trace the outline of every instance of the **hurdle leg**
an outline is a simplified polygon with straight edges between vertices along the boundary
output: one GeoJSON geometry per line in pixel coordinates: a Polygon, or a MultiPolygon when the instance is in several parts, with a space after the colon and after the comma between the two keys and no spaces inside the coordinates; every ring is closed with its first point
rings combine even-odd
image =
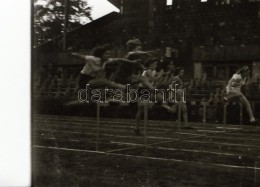
{"type": "Polygon", "coordinates": [[[206,122],[207,112],[206,111],[207,107],[205,102],[201,102],[201,104],[203,107],[203,117],[202,121],[204,125],[205,128],[206,122]]]}
{"type": "Polygon", "coordinates": [[[257,173],[257,169],[256,169],[258,165],[258,162],[255,162],[254,173],[254,186],[256,187],[258,183],[258,181],[257,178],[258,180],[257,173]]]}
{"type": "Polygon", "coordinates": [[[148,116],[148,105],[145,103],[143,107],[144,107],[144,142],[146,149],[147,147],[147,130],[148,116]]]}
{"type": "Polygon", "coordinates": [[[97,129],[96,134],[96,151],[100,150],[99,149],[99,141],[100,127],[100,105],[101,104],[97,103],[97,114],[96,119],[97,117],[96,122],[96,131],[97,129]]]}
{"type": "Polygon", "coordinates": [[[180,133],[181,129],[180,131],[181,121],[181,115],[182,111],[181,113],[181,107],[179,103],[178,104],[178,119],[177,117],[178,130],[180,133]]]}
{"type": "Polygon", "coordinates": [[[202,119],[204,125],[206,122],[206,105],[203,105],[203,121],[202,119]]]}

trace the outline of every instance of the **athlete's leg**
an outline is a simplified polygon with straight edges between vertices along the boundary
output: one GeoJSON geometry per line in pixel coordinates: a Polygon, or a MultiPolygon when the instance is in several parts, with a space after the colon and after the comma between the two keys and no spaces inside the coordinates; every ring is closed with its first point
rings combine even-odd
{"type": "Polygon", "coordinates": [[[247,111],[250,118],[250,122],[255,122],[255,117],[254,117],[252,109],[250,103],[246,97],[242,94],[240,97],[240,101],[245,105],[247,111]]]}
{"type": "Polygon", "coordinates": [[[92,87],[100,87],[107,86],[109,88],[115,88],[122,89],[126,89],[126,85],[121,84],[105,79],[94,79],[90,81],[89,80],[89,85],[92,87]]]}
{"type": "Polygon", "coordinates": [[[184,124],[186,127],[189,126],[188,123],[188,119],[187,108],[186,103],[182,102],[179,103],[180,108],[182,111],[184,122],[184,124]]]}
{"type": "Polygon", "coordinates": [[[188,122],[188,116],[186,103],[185,99],[185,95],[184,90],[180,89],[178,90],[177,91],[176,97],[177,96],[176,100],[178,101],[179,109],[180,110],[181,110],[183,116],[184,124],[185,127],[189,127],[188,122]]]}
{"type": "Polygon", "coordinates": [[[227,101],[234,98],[239,97],[241,97],[243,95],[241,91],[239,90],[231,89],[233,90],[229,90],[227,93],[227,96],[223,98],[226,100],[227,101]]]}
{"type": "Polygon", "coordinates": [[[174,108],[170,106],[169,105],[169,101],[168,103],[166,92],[162,93],[158,92],[160,93],[152,93],[152,100],[157,102],[160,103],[160,106],[165,109],[169,112],[171,113],[175,113],[176,112],[176,108],[174,108]]]}

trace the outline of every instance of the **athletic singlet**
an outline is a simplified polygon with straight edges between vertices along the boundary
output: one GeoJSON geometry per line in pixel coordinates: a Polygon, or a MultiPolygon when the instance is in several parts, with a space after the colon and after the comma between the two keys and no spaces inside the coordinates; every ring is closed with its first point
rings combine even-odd
{"type": "Polygon", "coordinates": [[[240,90],[242,85],[245,84],[245,78],[242,78],[241,74],[234,74],[231,79],[230,79],[226,88],[229,89],[235,89],[240,90]]]}
{"type": "Polygon", "coordinates": [[[179,89],[181,89],[183,88],[183,82],[180,78],[179,76],[175,76],[172,81],[171,85],[174,90],[176,86],[177,91],[179,89]]]}
{"type": "Polygon", "coordinates": [[[87,75],[91,77],[96,77],[98,72],[101,70],[102,70],[101,61],[102,60],[98,57],[92,56],[85,56],[84,58],[86,61],[85,65],[81,71],[81,74],[83,74],[87,75]]]}
{"type": "MultiPolygon", "coordinates": [[[[155,80],[154,79],[156,74],[156,70],[148,69],[144,71],[143,71],[142,75],[143,77],[147,77],[148,78],[150,83],[153,85],[154,85],[155,80]]],[[[140,87],[144,87],[144,86],[141,82],[140,87]]]]}

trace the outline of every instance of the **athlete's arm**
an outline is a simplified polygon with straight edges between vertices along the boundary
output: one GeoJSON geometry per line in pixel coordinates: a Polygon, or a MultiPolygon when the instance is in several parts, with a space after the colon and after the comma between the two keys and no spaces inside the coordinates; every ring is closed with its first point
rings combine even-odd
{"type": "Polygon", "coordinates": [[[121,58],[113,58],[111,59],[110,59],[104,63],[103,68],[104,68],[108,65],[112,64],[116,64],[127,63],[139,65],[143,70],[144,68],[141,64],[140,62],[142,61],[138,59],[139,60],[129,60],[121,58]]]}
{"type": "Polygon", "coordinates": [[[82,59],[85,59],[85,56],[87,56],[79,53],[71,53],[72,56],[74,56],[78,57],[82,59]]]}
{"type": "Polygon", "coordinates": [[[132,51],[134,52],[129,52],[129,53],[126,57],[127,59],[131,59],[131,57],[139,56],[139,57],[144,55],[150,57],[151,56],[150,51],[132,51]]]}
{"type": "Polygon", "coordinates": [[[178,82],[178,78],[176,77],[174,77],[171,83],[172,88],[174,88],[176,84],[179,85],[177,84],[178,82]]]}

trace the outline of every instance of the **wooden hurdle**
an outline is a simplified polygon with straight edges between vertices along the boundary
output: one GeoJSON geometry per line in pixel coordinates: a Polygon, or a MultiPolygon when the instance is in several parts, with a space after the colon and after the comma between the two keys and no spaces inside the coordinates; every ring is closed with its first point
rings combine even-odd
{"type": "Polygon", "coordinates": [[[207,118],[207,106],[209,105],[208,102],[203,101],[199,104],[203,106],[203,117],[202,121],[204,126],[204,128],[206,128],[207,118]]]}
{"type": "MultiPolygon", "coordinates": [[[[100,150],[99,149],[99,145],[100,129],[100,108],[102,107],[106,107],[110,106],[110,102],[98,102],[97,104],[96,123],[96,151],[100,150]]],[[[129,103],[119,103],[119,106],[129,106],[129,103]]]]}
{"type": "MultiPolygon", "coordinates": [[[[149,102],[139,101],[138,104],[139,106],[143,106],[144,108],[144,145],[147,149],[148,145],[148,118],[149,106],[154,103],[149,102]]],[[[98,102],[97,104],[96,127],[96,151],[99,151],[99,147],[100,127],[100,117],[101,119],[100,113],[100,109],[101,107],[105,107],[110,106],[110,102],[104,102],[102,103],[98,102]]],[[[180,133],[181,125],[181,115],[182,113],[179,104],[177,104],[178,106],[178,116],[177,118],[178,130],[180,133]]],[[[119,103],[119,106],[129,106],[129,103],[125,103],[127,102],[123,103],[119,103]]]]}
{"type": "Polygon", "coordinates": [[[204,125],[206,124],[207,120],[207,111],[206,113],[207,110],[208,102],[202,101],[204,102],[200,102],[200,105],[204,106],[203,107],[203,117],[202,121],[204,125]]]}
{"type": "MultiPolygon", "coordinates": [[[[139,101],[138,104],[139,106],[143,106],[144,108],[144,144],[147,149],[148,146],[148,115],[149,107],[152,103],[151,102],[147,102],[139,101]]],[[[108,103],[97,103],[97,107],[96,124],[96,148],[97,152],[99,149],[99,145],[100,129],[100,117],[101,119],[100,112],[100,108],[102,107],[106,107],[110,105],[110,103],[106,102],[108,103]]],[[[129,106],[129,103],[119,103],[119,106],[129,106]]]]}
{"type": "Polygon", "coordinates": [[[96,120],[96,127],[97,125],[96,132],[96,151],[99,151],[99,144],[100,128],[100,109],[102,106],[105,107],[110,105],[107,103],[99,103],[98,101],[97,105],[97,109],[96,120]]]}
{"type": "Polygon", "coordinates": [[[179,103],[177,103],[177,108],[178,112],[177,121],[178,132],[181,132],[181,114],[182,114],[179,103]]]}
{"type": "Polygon", "coordinates": [[[147,131],[148,127],[147,129],[148,123],[148,116],[149,106],[153,103],[140,101],[138,103],[139,106],[143,106],[144,108],[144,144],[147,149],[148,143],[147,139],[148,133],[148,129],[147,131]]]}
{"type": "Polygon", "coordinates": [[[259,180],[257,170],[256,168],[258,167],[258,162],[257,161],[255,161],[254,166],[255,169],[254,169],[254,186],[256,187],[256,184],[258,184],[258,180],[259,180]],[[258,180],[257,180],[258,179],[258,180]]]}

